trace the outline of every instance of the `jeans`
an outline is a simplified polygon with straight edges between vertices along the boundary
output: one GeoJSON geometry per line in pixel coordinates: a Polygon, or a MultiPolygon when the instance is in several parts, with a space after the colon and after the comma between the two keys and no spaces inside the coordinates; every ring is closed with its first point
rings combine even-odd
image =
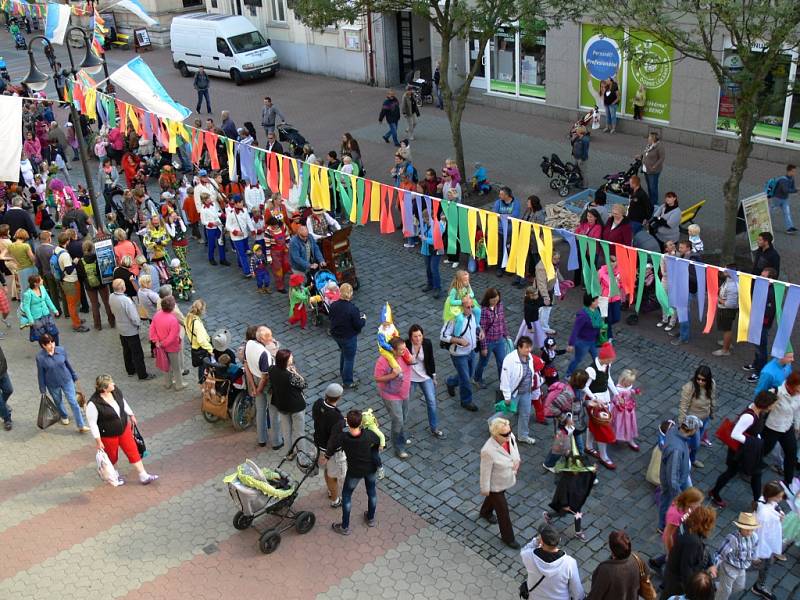
{"type": "Polygon", "coordinates": [[[760,341],[758,346],[756,346],[753,362],[754,372],[758,375],[770,358],[768,347],[769,329],[763,325],[761,333],[760,341]]]}
{"type": "Polygon", "coordinates": [[[343,384],[347,386],[352,385],[354,380],[353,370],[357,349],[357,336],[353,336],[349,338],[334,338],[340,350],[340,364],[339,366],[343,384]]]}
{"type": "Polygon", "coordinates": [[[412,382],[412,394],[417,387],[421,390],[426,403],[428,420],[430,429],[432,432],[436,432],[438,428],[437,408],[435,386],[433,379],[429,378],[421,382],[412,382]]]}
{"type": "Polygon", "coordinates": [[[248,255],[249,246],[247,238],[244,239],[232,241],[232,244],[236,253],[239,266],[246,277],[251,274],[248,255]]]}
{"type": "Polygon", "coordinates": [[[778,210],[782,212],[786,229],[794,228],[793,220],[792,219],[790,202],[788,198],[771,198],[771,210],[773,211],[778,210]]]}
{"type": "Polygon", "coordinates": [[[688,441],[688,445],[690,452],[690,462],[694,464],[696,457],[697,451],[699,448],[701,441],[710,422],[710,417],[708,417],[703,420],[701,429],[694,434],[688,441]]]}
{"type": "Polygon", "coordinates": [[[269,271],[266,269],[262,269],[255,272],[256,283],[258,289],[268,288],[270,284],[270,280],[269,271]]]}
{"type": "Polygon", "coordinates": [[[404,427],[408,412],[408,398],[400,400],[389,400],[384,398],[383,401],[391,420],[391,438],[395,448],[395,454],[399,453],[405,449],[407,438],[405,434],[404,427]]]}
{"type": "Polygon", "coordinates": [[[497,341],[486,343],[487,355],[480,354],[478,360],[474,375],[474,380],[478,382],[482,382],[483,376],[483,372],[489,361],[490,356],[494,354],[495,359],[498,372],[498,380],[501,374],[503,361],[506,355],[506,347],[505,338],[502,338],[497,341]]]}
{"type": "Polygon", "coordinates": [[[612,326],[620,321],[621,317],[621,300],[608,302],[608,312],[606,320],[608,328],[607,334],[609,339],[613,339],[613,335],[612,326]]]}
{"type": "Polygon", "coordinates": [[[397,122],[388,122],[387,120],[387,124],[390,129],[382,136],[384,140],[388,142],[388,138],[391,137],[395,146],[400,146],[397,135],[397,122]]]}
{"type": "Polygon", "coordinates": [[[7,371],[4,375],[0,376],[0,417],[5,422],[11,421],[11,410],[8,406],[7,403],[10,397],[13,393],[13,387],[7,371]]]}
{"type": "Polygon", "coordinates": [[[660,171],[659,173],[645,173],[645,179],[647,184],[648,192],[651,202],[654,206],[660,203],[660,200],[658,184],[660,175],[660,171]]]}
{"type": "Polygon", "coordinates": [[[446,381],[446,385],[452,387],[459,386],[459,397],[462,406],[468,406],[473,404],[472,397],[472,388],[471,379],[474,368],[474,353],[470,352],[465,355],[451,355],[452,362],[457,374],[449,376],[446,381]]]}
{"type": "Polygon", "coordinates": [[[62,418],[68,417],[64,403],[65,398],[70,405],[76,425],[79,429],[85,426],[85,422],[80,408],[77,403],[74,381],[69,381],[61,387],[47,387],[47,390],[57,407],[62,418]]]}
{"type": "Polygon", "coordinates": [[[341,525],[343,529],[349,529],[350,515],[352,504],[352,495],[359,482],[363,479],[365,483],[368,501],[367,519],[375,519],[377,504],[377,493],[376,489],[377,479],[377,473],[373,472],[362,477],[351,477],[349,474],[345,476],[342,492],[342,521],[341,525]]]}
{"type": "Polygon", "coordinates": [[[658,528],[663,531],[666,524],[666,514],[672,502],[677,495],[680,494],[681,490],[674,490],[661,486],[658,519],[658,528]]]}
{"type": "Polygon", "coordinates": [[[577,339],[574,345],[574,357],[568,367],[566,374],[568,378],[576,369],[587,353],[591,355],[593,359],[597,357],[597,349],[595,340],[588,341],[577,339]]]}
{"type": "Polygon", "coordinates": [[[688,342],[690,334],[690,321],[679,322],[679,338],[681,342],[688,342]]]}
{"type": "Polygon", "coordinates": [[[208,113],[212,113],[210,102],[209,89],[197,89],[197,101],[196,112],[200,112],[203,99],[206,101],[206,106],[208,113]]]}
{"type": "Polygon", "coordinates": [[[20,285],[19,294],[20,302],[25,292],[29,289],[29,277],[33,275],[38,275],[38,270],[36,266],[32,266],[30,267],[24,268],[17,271],[18,276],[20,285]]]}
{"type": "Polygon", "coordinates": [[[612,105],[605,105],[606,121],[606,127],[613,129],[616,127],[617,121],[617,103],[612,105]]]}
{"type": "Polygon", "coordinates": [[[435,253],[430,255],[426,255],[425,258],[427,285],[434,290],[441,290],[441,280],[439,270],[439,266],[441,258],[441,255],[435,253]]]}
{"type": "Polygon", "coordinates": [[[280,427],[281,420],[280,414],[276,408],[272,406],[271,399],[265,391],[255,397],[256,411],[256,422],[258,443],[267,443],[271,431],[272,446],[280,446],[283,442],[280,427]]]}
{"type": "Polygon", "coordinates": [[[517,432],[516,434],[518,439],[529,437],[529,422],[532,408],[530,391],[525,393],[519,393],[517,397],[518,405],[517,432]]]}
{"type": "Polygon", "coordinates": [[[226,261],[225,246],[218,243],[221,233],[219,229],[215,228],[204,228],[207,234],[208,250],[208,260],[213,262],[215,249],[218,249],[219,257],[220,261],[226,261]]]}
{"type": "Polygon", "coordinates": [[[440,86],[434,83],[433,85],[435,102],[436,107],[440,109],[444,108],[442,92],[440,86]]]}

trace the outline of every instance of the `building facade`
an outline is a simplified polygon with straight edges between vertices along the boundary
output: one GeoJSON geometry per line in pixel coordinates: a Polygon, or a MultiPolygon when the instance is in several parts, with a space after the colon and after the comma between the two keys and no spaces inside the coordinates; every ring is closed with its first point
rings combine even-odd
{"type": "MultiPolygon", "coordinates": [[[[153,46],[169,46],[169,31],[172,17],[178,15],[204,9],[204,0],[138,0],[148,14],[159,21],[158,25],[146,27],[153,46]]],[[[125,10],[112,10],[113,18],[112,24],[122,33],[130,34],[133,30],[145,27],[143,22],[131,13],[125,10]]],[[[106,14],[106,11],[101,9],[101,13],[106,14]]]]}

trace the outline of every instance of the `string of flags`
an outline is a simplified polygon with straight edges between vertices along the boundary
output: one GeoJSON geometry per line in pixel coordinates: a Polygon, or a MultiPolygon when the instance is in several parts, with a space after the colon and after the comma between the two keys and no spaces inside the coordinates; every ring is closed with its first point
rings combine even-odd
{"type": "Polygon", "coordinates": [[[126,131],[130,124],[143,139],[155,139],[171,153],[183,146],[194,165],[199,165],[203,152],[207,153],[212,169],[220,169],[220,152],[224,155],[230,178],[261,186],[300,206],[331,210],[338,201],[351,224],[377,223],[382,234],[393,234],[400,224],[405,236],[414,235],[414,214],[421,215],[424,209],[431,216],[434,247],[449,253],[464,252],[474,257],[485,250],[488,265],[499,265],[521,277],[525,277],[527,260],[532,244],[541,258],[550,279],[556,276],[552,258],[554,238],[561,237],[569,245],[568,270],[581,269],[588,294],[600,295],[597,258],[600,252],[608,265],[612,252],[616,257],[623,290],[619,288],[614,277],[610,277],[611,295],[624,294],[638,312],[642,304],[648,269],[652,270],[656,300],[665,312],[676,311],[680,320],[688,320],[690,307],[690,269],[697,283],[696,299],[699,321],[705,321],[703,333],[711,332],[716,314],[720,270],[739,281],[739,296],[737,341],[759,344],[770,286],[774,293],[777,329],[771,349],[772,356],[781,357],[791,348],[790,338],[800,305],[800,286],[597,239],[495,213],[491,211],[421,194],[268,151],[162,116],[96,90],[91,80],[80,76],[76,82],[68,81],[69,100],[85,115],[126,131]],[[446,245],[439,226],[440,219],[445,220],[447,236],[446,245]],[[510,245],[502,244],[501,240],[511,240],[510,245]]]}

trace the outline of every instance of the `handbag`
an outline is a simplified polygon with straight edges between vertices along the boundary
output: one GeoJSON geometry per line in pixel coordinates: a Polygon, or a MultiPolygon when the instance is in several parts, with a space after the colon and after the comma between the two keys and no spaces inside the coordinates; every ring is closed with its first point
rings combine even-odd
{"type": "Polygon", "coordinates": [[[528,600],[530,592],[534,590],[541,584],[545,577],[543,574],[538,581],[530,588],[527,587],[527,578],[521,582],[519,590],[519,596],[524,600],[528,600]]]}
{"type": "Polygon", "coordinates": [[[137,449],[141,457],[143,458],[149,455],[146,445],[145,441],[138,428],[138,425],[134,425],[132,430],[132,434],[137,446],[137,449]]]}
{"type": "Polygon", "coordinates": [[[61,419],[60,414],[52,398],[47,394],[41,394],[40,404],[37,417],[37,427],[44,430],[61,419]]]}
{"type": "MultiPolygon", "coordinates": [[[[199,348],[191,348],[190,352],[191,356],[191,362],[193,367],[199,367],[203,365],[203,361],[210,355],[208,351],[201,347],[199,348]]],[[[190,332],[190,344],[193,337],[193,332],[196,319],[192,322],[192,328],[190,332]]]]}
{"type": "Polygon", "coordinates": [[[601,406],[587,406],[587,412],[592,422],[597,425],[604,426],[610,424],[612,419],[611,413],[601,406]]]}
{"type": "Polygon", "coordinates": [[[646,473],[646,481],[656,486],[660,485],[660,467],[662,456],[662,450],[657,444],[652,450],[649,464],[646,473]]]}
{"type": "Polygon", "coordinates": [[[155,364],[157,368],[161,371],[167,373],[170,369],[170,364],[169,359],[166,352],[163,347],[156,346],[155,351],[155,364]]]}
{"type": "Polygon", "coordinates": [[[203,383],[201,387],[202,393],[202,400],[201,411],[222,418],[227,418],[228,403],[228,399],[227,395],[223,396],[217,393],[215,383],[212,379],[207,378],[203,383]]]}
{"type": "Polygon", "coordinates": [[[656,600],[657,596],[657,592],[650,579],[649,571],[639,556],[634,553],[633,556],[638,566],[639,572],[640,583],[638,592],[639,596],[645,600],[656,600]]]}
{"type": "Polygon", "coordinates": [[[731,437],[731,435],[735,426],[735,422],[726,417],[720,424],[714,435],[729,448],[735,452],[737,452],[741,446],[741,443],[731,437]]]}
{"type": "Polygon", "coordinates": [[[55,338],[59,333],[52,315],[48,314],[32,322],[30,326],[29,335],[30,342],[38,342],[43,334],[49,334],[55,338]]]}

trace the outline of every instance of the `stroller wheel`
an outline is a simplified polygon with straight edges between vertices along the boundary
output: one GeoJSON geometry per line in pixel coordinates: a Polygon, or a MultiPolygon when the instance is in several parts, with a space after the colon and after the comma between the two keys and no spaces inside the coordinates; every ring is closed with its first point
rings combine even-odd
{"type": "Polygon", "coordinates": [[[554,190],[555,190],[559,189],[560,185],[560,181],[557,179],[551,179],[549,183],[550,188],[554,190]]]}
{"type": "Polygon", "coordinates": [[[259,539],[259,549],[265,554],[272,554],[279,546],[281,541],[281,537],[279,533],[273,529],[269,529],[262,533],[259,539]]]}
{"type": "Polygon", "coordinates": [[[297,515],[295,525],[296,529],[299,534],[306,534],[314,527],[316,519],[314,513],[307,511],[303,511],[297,515]]]}
{"type": "Polygon", "coordinates": [[[237,396],[233,403],[231,411],[231,419],[234,430],[239,431],[243,431],[251,427],[254,420],[254,414],[255,406],[252,398],[248,396],[243,389],[237,396]]]}
{"type": "Polygon", "coordinates": [[[220,417],[217,416],[208,412],[203,411],[205,412],[202,413],[205,420],[209,423],[215,423],[219,421],[220,417]]]}
{"type": "Polygon", "coordinates": [[[233,519],[233,525],[235,529],[239,530],[243,530],[248,529],[251,525],[253,521],[253,517],[251,516],[245,515],[242,511],[238,511],[235,515],[233,519]]]}
{"type": "Polygon", "coordinates": [[[568,185],[564,184],[558,191],[559,196],[563,198],[563,197],[567,197],[569,194],[569,189],[568,185]]]}

